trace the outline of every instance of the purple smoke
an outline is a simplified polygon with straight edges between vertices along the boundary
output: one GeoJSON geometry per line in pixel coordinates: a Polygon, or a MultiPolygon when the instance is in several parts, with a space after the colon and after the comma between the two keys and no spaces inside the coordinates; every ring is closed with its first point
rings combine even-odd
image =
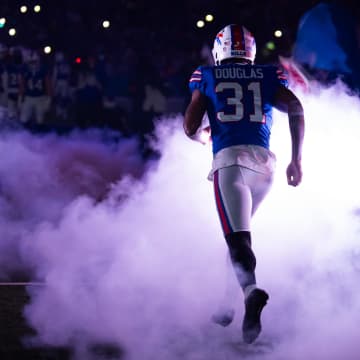
{"type": "Polygon", "coordinates": [[[1,265],[6,270],[16,258],[31,268],[46,285],[31,289],[32,300],[26,311],[27,320],[38,332],[38,341],[45,344],[70,346],[77,349],[76,358],[86,359],[83,349],[91,342],[114,342],[125,350],[125,359],[172,360],[266,359],[273,360],[297,359],[356,360],[360,351],[357,325],[360,318],[358,220],[360,174],[358,167],[360,120],[360,105],[357,98],[346,95],[342,88],[337,86],[314,95],[302,95],[307,122],[303,161],[304,179],[300,187],[291,189],[286,183],[285,168],[290,158],[290,143],[286,116],[276,114],[271,147],[278,157],[278,168],[273,189],[256,214],[253,224],[253,241],[258,260],[257,275],[259,284],[270,292],[270,301],[263,314],[263,331],[256,343],[249,346],[242,343],[240,329],[243,311],[240,290],[235,300],[237,314],[233,324],[224,329],[211,323],[209,319],[223,297],[226,273],[226,250],[214,204],[211,184],[206,178],[211,162],[211,148],[190,141],[183,134],[180,118],[160,123],[157,129],[162,158],[148,170],[137,155],[136,144],[131,141],[120,142],[116,149],[103,144],[96,136],[78,134],[66,139],[50,136],[39,137],[25,134],[3,136],[0,140],[0,149],[8,155],[0,166],[3,182],[1,204],[2,238],[12,243],[2,243],[1,265]]]}

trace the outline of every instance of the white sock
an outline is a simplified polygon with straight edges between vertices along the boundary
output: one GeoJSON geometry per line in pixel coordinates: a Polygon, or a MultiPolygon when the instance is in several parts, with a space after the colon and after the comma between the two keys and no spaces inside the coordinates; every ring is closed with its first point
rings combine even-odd
{"type": "Polygon", "coordinates": [[[251,284],[253,285],[249,285],[244,289],[244,293],[245,299],[246,300],[252,291],[257,288],[257,285],[255,284],[251,284]]]}

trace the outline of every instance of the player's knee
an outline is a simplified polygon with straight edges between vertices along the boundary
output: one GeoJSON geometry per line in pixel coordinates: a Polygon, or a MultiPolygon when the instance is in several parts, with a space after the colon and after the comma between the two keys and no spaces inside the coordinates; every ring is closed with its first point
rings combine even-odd
{"type": "Polygon", "coordinates": [[[256,265],[256,258],[251,248],[251,233],[248,231],[240,231],[238,232],[234,232],[225,236],[226,240],[229,250],[232,261],[234,264],[239,265],[247,272],[254,272],[256,265]]]}

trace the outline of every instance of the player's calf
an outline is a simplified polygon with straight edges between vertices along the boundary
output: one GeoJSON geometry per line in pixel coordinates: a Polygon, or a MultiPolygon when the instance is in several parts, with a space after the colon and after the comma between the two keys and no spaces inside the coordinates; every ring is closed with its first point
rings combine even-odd
{"type": "Polygon", "coordinates": [[[228,234],[225,238],[229,249],[231,260],[235,270],[236,276],[240,285],[243,290],[248,286],[256,283],[255,272],[256,262],[256,258],[251,248],[251,233],[248,231],[241,231],[228,234]]]}

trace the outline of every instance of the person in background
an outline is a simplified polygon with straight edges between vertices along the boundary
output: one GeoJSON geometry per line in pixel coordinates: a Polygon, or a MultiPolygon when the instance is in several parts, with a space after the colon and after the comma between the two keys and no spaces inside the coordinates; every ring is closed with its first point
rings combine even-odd
{"type": "MultiPolygon", "coordinates": [[[[272,123],[272,107],[288,113],[291,139],[291,160],[286,172],[288,184],[292,186],[298,186],[302,179],[301,161],[304,132],[304,117],[302,105],[298,99],[286,86],[286,82],[279,74],[276,66],[254,65],[256,46],[254,36],[244,27],[233,23],[223,28],[216,36],[213,48],[214,66],[200,66],[193,72],[189,84],[192,96],[184,117],[184,132],[190,139],[203,142],[206,137],[211,139],[214,158],[209,178],[213,180],[216,204],[230,257],[238,282],[243,290],[245,310],[242,325],[243,338],[246,343],[253,343],[261,331],[261,313],[269,297],[266,291],[258,287],[255,276],[256,258],[251,245],[251,218],[270,189],[273,177],[276,156],[269,149],[270,134],[272,123]],[[203,129],[202,121],[206,112],[208,116],[210,125],[203,129]]],[[[224,326],[228,325],[233,321],[234,311],[230,310],[212,317],[215,322],[224,326]]]]}
{"type": "Polygon", "coordinates": [[[78,126],[83,129],[99,126],[103,126],[102,118],[103,116],[103,89],[100,82],[97,77],[95,61],[93,57],[89,57],[85,66],[79,74],[76,91],[75,92],[75,103],[76,121],[78,126]]]}
{"type": "Polygon", "coordinates": [[[68,110],[70,99],[70,86],[71,68],[69,63],[65,57],[64,53],[59,51],[55,55],[55,61],[53,71],[53,77],[52,81],[54,85],[54,96],[55,114],[58,119],[63,120],[67,119],[68,115],[68,110]]]}
{"type": "Polygon", "coordinates": [[[20,114],[20,119],[22,123],[27,123],[34,117],[37,124],[43,124],[45,120],[45,115],[50,107],[53,91],[51,77],[49,72],[45,66],[41,62],[38,52],[32,51],[27,58],[24,70],[20,78],[20,89],[19,94],[21,103],[20,114]]]}
{"type": "Polygon", "coordinates": [[[20,80],[23,70],[23,58],[20,49],[15,47],[16,48],[10,48],[9,53],[9,60],[5,68],[4,75],[4,88],[7,95],[7,100],[8,116],[11,121],[19,120],[20,111],[19,110],[19,100],[20,80]]]}
{"type": "Polygon", "coordinates": [[[8,54],[8,48],[5,44],[1,43],[0,44],[0,106],[6,107],[7,105],[7,97],[5,89],[5,82],[4,77],[8,54]]]}

